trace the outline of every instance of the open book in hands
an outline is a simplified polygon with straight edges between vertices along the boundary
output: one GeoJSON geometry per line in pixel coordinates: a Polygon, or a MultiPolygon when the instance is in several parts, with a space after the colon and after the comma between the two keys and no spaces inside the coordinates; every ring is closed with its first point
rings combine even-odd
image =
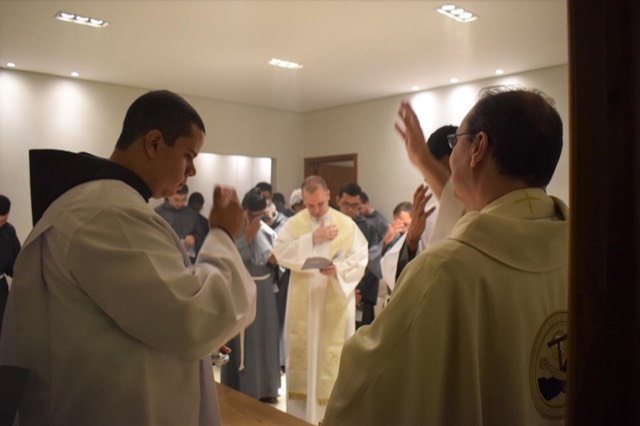
{"type": "Polygon", "coordinates": [[[307,258],[303,264],[301,268],[302,270],[315,269],[323,269],[328,267],[342,254],[340,249],[332,259],[321,256],[315,256],[307,258]]]}
{"type": "Polygon", "coordinates": [[[327,258],[319,256],[307,258],[302,266],[301,270],[314,269],[323,269],[331,265],[331,260],[327,258]]]}

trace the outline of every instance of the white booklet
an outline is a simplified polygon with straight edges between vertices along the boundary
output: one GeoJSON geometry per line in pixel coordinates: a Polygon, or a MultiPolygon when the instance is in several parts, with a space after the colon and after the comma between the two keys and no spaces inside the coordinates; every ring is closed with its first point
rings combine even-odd
{"type": "Polygon", "coordinates": [[[307,258],[302,266],[301,270],[316,269],[321,269],[325,268],[329,266],[337,259],[341,256],[343,250],[339,250],[331,260],[327,258],[322,256],[315,256],[307,258]]]}
{"type": "Polygon", "coordinates": [[[307,258],[302,266],[301,270],[314,269],[322,269],[328,267],[333,263],[330,259],[320,256],[312,257],[307,258]]]}

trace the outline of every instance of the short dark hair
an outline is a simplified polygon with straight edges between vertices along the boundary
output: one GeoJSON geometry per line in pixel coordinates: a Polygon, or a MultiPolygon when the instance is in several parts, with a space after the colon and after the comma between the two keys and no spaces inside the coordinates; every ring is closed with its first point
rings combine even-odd
{"type": "Polygon", "coordinates": [[[188,202],[188,206],[197,206],[202,207],[204,203],[204,196],[199,192],[193,192],[189,197],[188,202]]]}
{"type": "Polygon", "coordinates": [[[263,195],[261,189],[257,187],[254,187],[245,194],[242,201],[242,206],[244,210],[251,212],[263,210],[267,207],[267,200],[263,195]]]}
{"type": "Polygon", "coordinates": [[[189,193],[189,187],[186,185],[188,184],[183,184],[176,192],[176,194],[183,195],[185,195],[189,193]]]}
{"type": "Polygon", "coordinates": [[[362,199],[362,192],[361,188],[358,184],[354,183],[347,183],[342,186],[339,191],[338,196],[341,197],[345,193],[350,196],[358,196],[362,199]]]}
{"type": "Polygon", "coordinates": [[[430,152],[435,158],[439,160],[446,156],[451,154],[452,150],[449,144],[447,139],[447,135],[456,133],[458,127],[453,125],[446,125],[439,128],[430,135],[427,141],[427,145],[430,152]]]}
{"type": "Polygon", "coordinates": [[[181,96],[166,90],[150,91],[141,96],[132,103],[127,112],[123,124],[123,128],[116,145],[116,149],[125,150],[141,136],[154,129],[161,132],[166,145],[173,147],[178,137],[187,137],[192,135],[192,123],[205,133],[205,126],[197,111],[185,100],[181,96]]]}
{"type": "Polygon", "coordinates": [[[272,194],[272,202],[277,205],[283,205],[286,203],[285,198],[283,194],[279,192],[276,192],[272,194]]]}
{"type": "Polygon", "coordinates": [[[394,208],[393,213],[394,216],[399,214],[402,212],[406,212],[411,213],[413,208],[413,206],[411,202],[405,201],[401,202],[394,208]]]}
{"type": "Polygon", "coordinates": [[[0,195],[0,216],[4,216],[10,212],[11,204],[10,199],[4,195],[0,195]]]}
{"type": "Polygon", "coordinates": [[[267,191],[270,193],[272,193],[272,185],[269,183],[264,181],[262,182],[257,183],[255,187],[260,189],[262,191],[267,191]]]}
{"type": "Polygon", "coordinates": [[[363,191],[361,191],[360,194],[361,201],[366,204],[367,203],[370,201],[368,195],[363,191]]]}
{"type": "Polygon", "coordinates": [[[306,191],[312,193],[316,191],[320,187],[325,190],[327,190],[328,186],[326,182],[322,177],[315,175],[311,175],[306,177],[301,185],[302,191],[306,191]]]}
{"type": "Polygon", "coordinates": [[[541,91],[505,86],[496,86],[482,89],[479,100],[468,115],[468,131],[473,133],[483,131],[489,135],[489,146],[499,172],[505,175],[520,178],[533,187],[546,187],[552,178],[562,150],[562,121],[554,106],[554,101],[541,91]]]}

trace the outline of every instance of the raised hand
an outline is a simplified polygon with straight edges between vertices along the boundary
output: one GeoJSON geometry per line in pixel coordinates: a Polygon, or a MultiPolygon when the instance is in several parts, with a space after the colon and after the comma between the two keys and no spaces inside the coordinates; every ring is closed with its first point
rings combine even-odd
{"type": "Polygon", "coordinates": [[[383,238],[383,247],[389,245],[397,235],[405,231],[405,223],[400,219],[396,219],[389,223],[386,233],[383,238]]]}
{"type": "Polygon", "coordinates": [[[426,140],[418,119],[411,106],[406,101],[402,101],[398,111],[402,126],[396,122],[393,126],[402,138],[410,161],[421,171],[425,166],[425,157],[428,157],[430,154],[426,145],[426,140]]]}
{"type": "Polygon", "coordinates": [[[428,191],[428,187],[422,183],[416,189],[413,197],[412,220],[407,231],[406,238],[406,245],[410,252],[415,253],[418,247],[419,242],[426,226],[426,219],[435,211],[435,206],[425,211],[426,206],[433,194],[428,191]]]}
{"type": "Polygon", "coordinates": [[[213,201],[213,207],[209,216],[209,223],[211,228],[220,228],[224,230],[235,240],[242,228],[243,224],[243,211],[237,195],[235,189],[226,187],[217,186],[214,188],[213,201]]]}
{"type": "Polygon", "coordinates": [[[402,101],[398,113],[402,126],[396,122],[394,126],[396,130],[402,138],[410,162],[418,169],[429,186],[437,198],[441,198],[442,190],[449,178],[450,174],[448,167],[443,164],[432,155],[427,146],[425,137],[419,121],[415,113],[407,101],[402,101]]]}

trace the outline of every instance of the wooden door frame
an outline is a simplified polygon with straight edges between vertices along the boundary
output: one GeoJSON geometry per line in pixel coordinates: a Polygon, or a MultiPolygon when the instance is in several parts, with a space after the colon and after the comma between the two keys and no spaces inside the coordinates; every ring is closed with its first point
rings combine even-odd
{"type": "Polygon", "coordinates": [[[570,222],[569,351],[567,385],[567,426],[640,425],[640,290],[640,143],[640,52],[638,45],[640,30],[634,19],[640,14],[640,3],[635,0],[568,0],[570,110],[570,222]]]}
{"type": "Polygon", "coordinates": [[[304,159],[304,177],[316,174],[318,169],[319,165],[325,163],[335,163],[345,161],[352,161],[356,176],[358,176],[358,172],[357,153],[352,153],[348,154],[344,154],[327,156],[315,157],[309,157],[304,159]]]}

